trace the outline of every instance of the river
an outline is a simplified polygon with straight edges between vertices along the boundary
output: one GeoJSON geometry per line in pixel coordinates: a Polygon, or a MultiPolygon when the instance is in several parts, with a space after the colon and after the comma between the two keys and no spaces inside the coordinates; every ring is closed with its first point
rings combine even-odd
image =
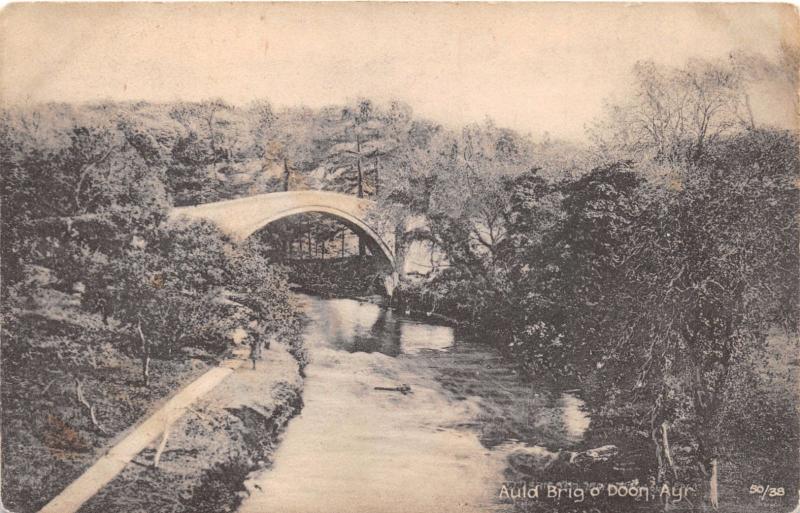
{"type": "Polygon", "coordinates": [[[504,481],[507,453],[522,446],[566,447],[580,440],[589,423],[580,400],[566,393],[540,390],[517,377],[512,365],[489,348],[459,335],[453,328],[414,320],[373,304],[349,299],[323,299],[298,293],[296,297],[308,319],[304,329],[304,338],[312,359],[306,370],[303,412],[289,424],[271,467],[252,474],[246,484],[251,495],[242,503],[238,513],[452,512],[505,511],[508,506],[500,503],[497,495],[504,481]],[[395,387],[406,384],[412,393],[378,390],[374,387],[395,387]]]}

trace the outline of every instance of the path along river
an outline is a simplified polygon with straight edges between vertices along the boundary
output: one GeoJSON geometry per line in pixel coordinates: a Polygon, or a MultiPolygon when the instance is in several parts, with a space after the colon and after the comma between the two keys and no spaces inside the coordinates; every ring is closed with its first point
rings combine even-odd
{"type": "Polygon", "coordinates": [[[346,299],[325,299],[300,294],[296,297],[309,320],[303,333],[312,360],[306,370],[303,412],[290,422],[271,468],[252,474],[246,485],[250,493],[238,513],[391,513],[428,513],[504,511],[498,499],[508,452],[526,443],[562,447],[579,441],[589,422],[578,399],[564,393],[539,390],[518,378],[511,365],[488,348],[460,337],[451,327],[419,322],[369,303],[346,299]],[[412,394],[378,390],[374,387],[393,387],[403,384],[411,386],[412,394]]]}

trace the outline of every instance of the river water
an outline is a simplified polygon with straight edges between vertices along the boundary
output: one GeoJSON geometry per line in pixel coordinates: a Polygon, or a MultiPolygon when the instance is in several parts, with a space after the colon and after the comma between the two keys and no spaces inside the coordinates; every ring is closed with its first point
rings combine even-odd
{"type": "Polygon", "coordinates": [[[427,513],[505,511],[498,498],[508,453],[522,446],[566,447],[579,441],[590,423],[579,399],[564,393],[538,389],[517,377],[512,365],[481,343],[466,340],[450,327],[416,321],[373,304],[347,299],[323,299],[298,293],[297,298],[308,319],[303,335],[312,360],[306,369],[303,412],[289,423],[271,468],[252,474],[246,485],[251,494],[240,507],[239,513],[375,513],[406,512],[427,513]],[[378,387],[396,387],[404,384],[412,388],[409,394],[374,389],[378,387]]]}

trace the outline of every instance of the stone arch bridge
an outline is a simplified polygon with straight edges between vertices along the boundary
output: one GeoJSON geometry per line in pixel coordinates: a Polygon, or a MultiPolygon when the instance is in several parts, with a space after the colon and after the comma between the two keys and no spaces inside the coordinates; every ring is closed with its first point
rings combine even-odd
{"type": "Polygon", "coordinates": [[[170,214],[171,220],[183,217],[194,220],[207,220],[212,222],[235,241],[243,241],[256,232],[277,220],[298,214],[314,212],[327,214],[339,220],[368,242],[371,251],[375,254],[376,250],[388,260],[393,270],[392,276],[386,276],[386,288],[391,295],[398,281],[398,273],[403,263],[397,261],[394,251],[394,233],[378,227],[374,222],[370,222],[368,214],[375,204],[373,201],[355,196],[325,191],[290,191],[263,194],[211,203],[175,208],[170,214]]]}

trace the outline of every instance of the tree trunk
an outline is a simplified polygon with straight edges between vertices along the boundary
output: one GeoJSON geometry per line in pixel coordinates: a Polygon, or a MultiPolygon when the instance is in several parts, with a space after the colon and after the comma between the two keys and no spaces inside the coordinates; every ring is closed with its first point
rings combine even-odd
{"type": "Polygon", "coordinates": [[[658,422],[662,417],[662,407],[663,395],[658,395],[656,399],[650,418],[651,438],[655,448],[657,463],[657,482],[662,483],[666,482],[667,470],[667,466],[671,458],[667,450],[668,439],[665,431],[666,421],[658,422]]]}
{"type": "Polygon", "coordinates": [[[172,422],[170,419],[165,426],[161,441],[158,447],[154,458],[153,467],[157,468],[160,462],[161,457],[166,445],[170,432],[172,426],[172,422]]]}
{"type": "Polygon", "coordinates": [[[405,278],[405,267],[404,262],[406,249],[405,230],[405,221],[400,221],[395,225],[394,232],[394,251],[396,270],[400,279],[405,278]]]}
{"type": "Polygon", "coordinates": [[[346,231],[342,230],[341,235],[341,258],[344,258],[345,254],[345,232],[346,231]]]}
{"type": "Polygon", "coordinates": [[[662,441],[662,446],[666,462],[671,470],[673,475],[673,479],[677,480],[677,473],[671,453],[668,436],[669,422],[665,421],[661,423],[662,441]]]}
{"type": "Polygon", "coordinates": [[[374,193],[375,197],[379,197],[379,189],[380,185],[379,180],[379,166],[378,159],[376,156],[375,163],[374,171],[375,179],[375,188],[374,193]]]}
{"type": "Polygon", "coordinates": [[[718,462],[717,458],[713,458],[710,463],[711,469],[711,474],[709,480],[709,500],[710,504],[713,509],[718,509],[718,462]]]}
{"type": "MultiPolygon", "coordinates": [[[[356,142],[357,144],[357,196],[362,199],[364,195],[363,184],[363,176],[361,160],[360,138],[357,134],[356,142]]],[[[358,234],[359,240],[359,258],[363,258],[366,253],[366,247],[365,242],[361,234],[358,234]]]]}
{"type": "Polygon", "coordinates": [[[366,244],[362,236],[360,234],[358,235],[359,241],[358,245],[359,253],[359,258],[363,259],[365,257],[366,253],[366,244]]]}
{"type": "Polygon", "coordinates": [[[285,191],[289,191],[289,185],[290,173],[288,165],[288,161],[287,158],[284,158],[284,162],[283,189],[285,191]]]}
{"type": "Polygon", "coordinates": [[[356,138],[357,148],[357,195],[359,198],[363,198],[363,176],[361,162],[360,137],[358,134],[356,138]]]}
{"type": "Polygon", "coordinates": [[[215,174],[217,170],[217,162],[218,160],[217,149],[214,137],[214,116],[215,110],[212,110],[208,117],[206,119],[209,131],[210,146],[213,158],[212,167],[215,174]]]}
{"type": "Polygon", "coordinates": [[[91,423],[96,430],[103,434],[108,434],[102,427],[97,420],[94,406],[90,405],[85,396],[83,392],[83,383],[79,380],[76,379],[76,394],[79,401],[87,410],[89,414],[91,423]]]}
{"type": "Polygon", "coordinates": [[[749,126],[750,130],[755,130],[756,126],[750,100],[749,94],[744,90],[744,96],[746,109],[748,114],[748,118],[749,126]]]}
{"type": "Polygon", "coordinates": [[[663,457],[663,448],[656,428],[651,429],[651,437],[655,446],[657,461],[657,482],[662,483],[664,482],[666,473],[665,468],[663,457]]]}
{"type": "Polygon", "coordinates": [[[142,374],[144,386],[149,386],[150,378],[150,346],[148,341],[143,332],[141,325],[141,320],[139,320],[137,326],[137,330],[141,340],[142,360],[142,374]]]}

